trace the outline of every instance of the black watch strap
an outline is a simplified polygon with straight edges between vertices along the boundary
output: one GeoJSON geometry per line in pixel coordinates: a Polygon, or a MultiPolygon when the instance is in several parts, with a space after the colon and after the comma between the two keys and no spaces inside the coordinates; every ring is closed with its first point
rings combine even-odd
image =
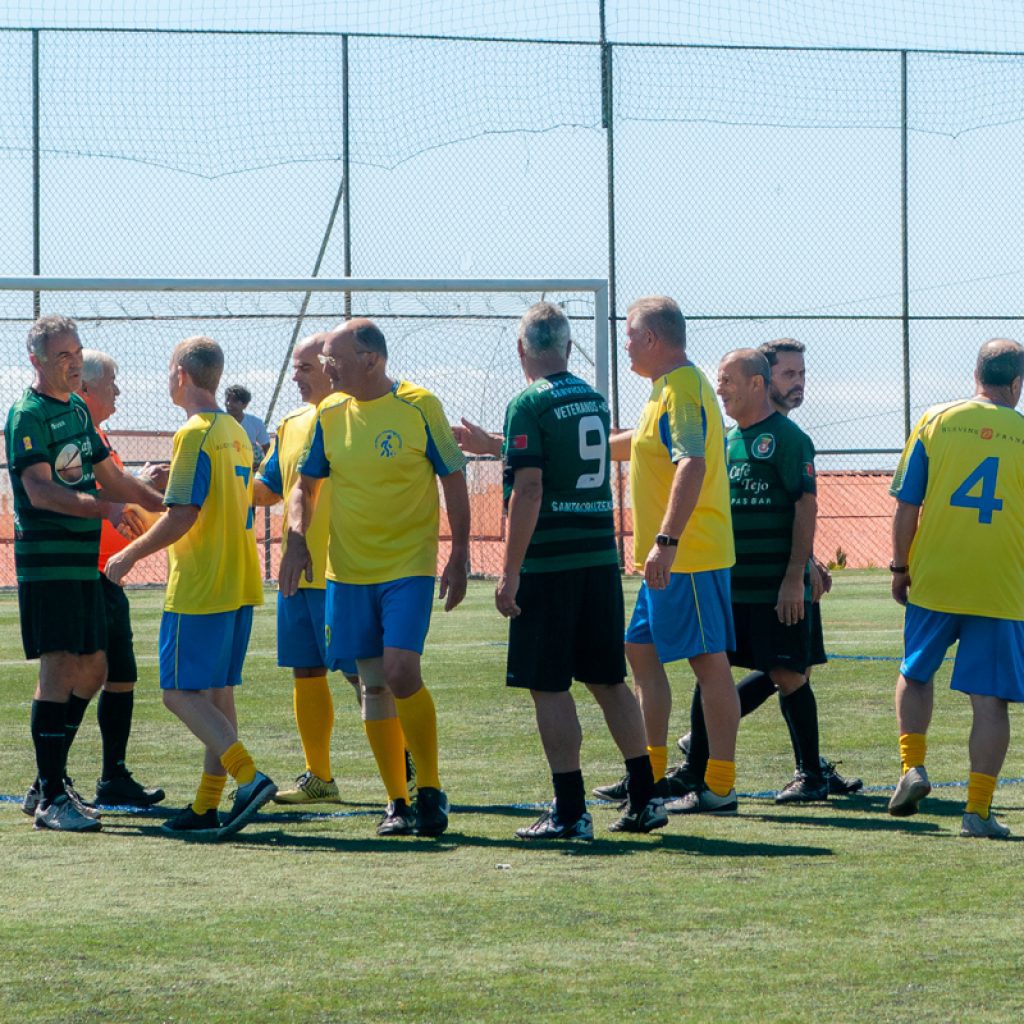
{"type": "Polygon", "coordinates": [[[678,538],[673,538],[666,534],[657,534],[655,538],[655,545],[663,547],[671,547],[678,546],[678,538]]]}

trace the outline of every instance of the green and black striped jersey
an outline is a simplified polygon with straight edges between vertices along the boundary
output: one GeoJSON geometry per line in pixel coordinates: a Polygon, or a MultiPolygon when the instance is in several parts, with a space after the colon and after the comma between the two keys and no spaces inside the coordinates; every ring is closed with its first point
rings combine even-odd
{"type": "Polygon", "coordinates": [[[547,572],[618,563],[609,472],[610,459],[608,439],[610,418],[606,399],[583,380],[563,371],[533,382],[508,405],[505,422],[505,502],[509,499],[516,470],[532,466],[542,470],[542,501],[538,522],[524,560],[522,572],[547,572]]]}
{"type": "MultiPolygon", "coordinates": [[[[790,557],[796,503],[804,493],[816,493],[813,444],[808,436],[795,424],[779,413],[775,413],[746,429],[735,427],[727,435],[727,458],[736,559],[731,576],[732,601],[738,604],[775,603],[790,557]]],[[[805,571],[805,599],[810,600],[809,578],[805,571]]]]}
{"type": "Polygon", "coordinates": [[[76,517],[32,507],[22,481],[22,471],[37,462],[50,465],[54,482],[74,490],[94,493],[97,489],[92,466],[108,458],[109,452],[95,429],[84,401],[73,393],[67,403],[41,394],[29,387],[9,411],[5,429],[6,456],[11,478],[14,501],[15,539],[14,545],[16,573],[19,581],[97,579],[101,520],[76,517]]]}

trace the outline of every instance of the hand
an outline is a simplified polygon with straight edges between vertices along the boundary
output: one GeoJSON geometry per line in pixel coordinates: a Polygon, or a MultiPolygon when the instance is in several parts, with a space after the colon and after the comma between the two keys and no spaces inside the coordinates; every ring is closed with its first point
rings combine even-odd
{"type": "Polygon", "coordinates": [[[901,605],[906,606],[908,602],[908,594],[911,584],[911,579],[909,573],[893,573],[891,583],[891,591],[893,599],[901,605]]]}
{"type": "Polygon", "coordinates": [[[147,483],[155,489],[161,492],[165,491],[167,482],[169,475],[170,466],[166,463],[154,464],[147,462],[138,473],[138,478],[147,483]]]}
{"type": "Polygon", "coordinates": [[[468,454],[500,456],[502,443],[500,439],[494,437],[478,425],[473,423],[465,418],[461,418],[461,425],[453,425],[452,430],[457,442],[462,450],[468,454]]]}
{"type": "Polygon", "coordinates": [[[467,589],[467,567],[465,557],[457,557],[452,556],[448,560],[441,575],[438,595],[439,599],[445,598],[444,612],[449,612],[459,605],[465,597],[467,589]]]}
{"type": "Polygon", "coordinates": [[[279,586],[282,596],[287,598],[293,596],[299,588],[300,581],[304,574],[307,583],[313,581],[313,566],[312,559],[304,538],[296,534],[289,533],[287,540],[287,546],[279,568],[279,586]]]}
{"type": "Polygon", "coordinates": [[[812,595],[812,601],[816,603],[823,596],[831,592],[833,581],[832,575],[826,564],[812,556],[810,564],[810,572],[812,595]]]}
{"type": "Polygon", "coordinates": [[[135,563],[135,559],[129,554],[126,550],[113,555],[107,562],[104,573],[109,580],[119,586],[123,586],[123,581],[135,563]]]}
{"type": "Polygon", "coordinates": [[[644,579],[649,589],[656,590],[662,590],[667,588],[671,579],[671,568],[674,562],[677,549],[675,546],[662,546],[655,544],[650,551],[644,564],[644,579]]]}
{"type": "Polygon", "coordinates": [[[116,528],[119,533],[128,539],[132,540],[146,532],[146,525],[144,521],[137,511],[130,506],[125,506],[123,510],[121,521],[116,528]]]}
{"type": "Polygon", "coordinates": [[[108,511],[106,517],[115,528],[119,527],[124,516],[125,510],[125,504],[118,502],[108,502],[108,511]]]}
{"type": "Polygon", "coordinates": [[[515,600],[518,592],[521,574],[517,573],[503,573],[500,577],[495,592],[495,605],[500,614],[507,618],[516,618],[522,613],[515,600]]]}
{"type": "Polygon", "coordinates": [[[804,586],[801,572],[799,576],[786,575],[779,589],[778,598],[775,610],[780,622],[785,625],[792,625],[801,621],[804,617],[804,586]]]}

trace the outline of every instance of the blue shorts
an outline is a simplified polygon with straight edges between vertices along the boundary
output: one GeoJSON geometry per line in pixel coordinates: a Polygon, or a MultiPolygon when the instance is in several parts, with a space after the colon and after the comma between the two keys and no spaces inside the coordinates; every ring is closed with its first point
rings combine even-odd
{"type": "Polygon", "coordinates": [[[736,649],[731,602],[731,574],[729,568],[692,573],[672,573],[667,589],[651,590],[642,582],[625,638],[627,643],[654,645],[659,659],[663,664],[704,654],[723,652],[736,649]]]}
{"type": "Polygon", "coordinates": [[[959,639],[950,687],[965,693],[995,697],[1014,702],[1024,701],[1024,622],[935,611],[907,604],[904,630],[905,656],[899,671],[908,679],[926,683],[939,668],[950,646],[959,639]]]}
{"type": "Polygon", "coordinates": [[[429,627],[435,582],[433,577],[414,576],[377,584],[346,584],[328,580],[326,591],[327,654],[329,667],[336,669],[345,661],[382,657],[385,646],[422,653],[429,627]]]}
{"type": "Polygon", "coordinates": [[[242,671],[252,626],[253,606],[244,606],[235,611],[210,614],[184,614],[164,611],[159,634],[159,653],[160,685],[162,689],[201,690],[239,685],[242,680],[242,671]]]}

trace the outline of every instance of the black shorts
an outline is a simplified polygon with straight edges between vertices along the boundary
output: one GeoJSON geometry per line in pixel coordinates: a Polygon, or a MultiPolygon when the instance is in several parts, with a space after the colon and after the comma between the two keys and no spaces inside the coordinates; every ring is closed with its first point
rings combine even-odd
{"type": "Polygon", "coordinates": [[[46,653],[65,652],[84,655],[106,650],[107,630],[102,588],[98,578],[94,580],[55,580],[18,582],[18,595],[22,640],[26,658],[35,659],[46,653]]]}
{"type": "Polygon", "coordinates": [[[138,677],[137,667],[134,653],[129,601],[123,588],[111,582],[101,573],[100,578],[104,600],[107,625],[107,641],[106,650],[108,667],[107,678],[112,683],[135,683],[138,677]]]}
{"type": "Polygon", "coordinates": [[[808,665],[820,665],[827,664],[828,659],[825,650],[821,612],[821,606],[818,601],[810,605],[811,613],[811,659],[808,665]]]}
{"type": "Polygon", "coordinates": [[[617,564],[560,571],[522,574],[516,601],[522,613],[510,622],[506,685],[547,692],[564,692],[570,689],[573,678],[585,683],[607,685],[623,683],[626,675],[624,643],[624,610],[620,571],[617,564]]]}
{"type": "MultiPolygon", "coordinates": [[[[804,618],[799,623],[787,626],[780,622],[773,605],[737,603],[732,605],[736,639],[736,650],[728,652],[730,665],[767,672],[779,668],[802,673],[812,665],[825,663],[824,653],[817,655],[813,641],[814,617],[811,603],[806,601],[804,618]]],[[[817,620],[820,628],[820,613],[817,620]]]]}

